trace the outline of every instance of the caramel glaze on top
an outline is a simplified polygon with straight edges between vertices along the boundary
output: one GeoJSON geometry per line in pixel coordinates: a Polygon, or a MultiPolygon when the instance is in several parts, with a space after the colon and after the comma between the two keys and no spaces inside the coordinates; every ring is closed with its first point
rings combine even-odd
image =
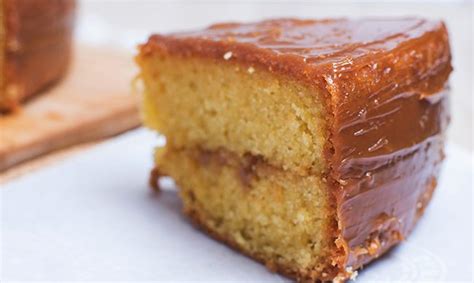
{"type": "Polygon", "coordinates": [[[184,56],[198,56],[233,61],[251,66],[255,65],[273,72],[298,80],[318,90],[324,97],[331,114],[328,120],[330,141],[327,145],[327,159],[331,169],[328,175],[336,199],[339,236],[335,241],[341,252],[333,261],[341,269],[349,267],[356,268],[376,257],[404,238],[411,230],[431,196],[443,157],[444,132],[449,120],[447,79],[452,69],[447,30],[442,22],[411,18],[406,19],[314,20],[279,19],[247,24],[231,23],[218,24],[201,31],[151,36],[147,44],[141,46],[141,56],[157,53],[184,56]]]}

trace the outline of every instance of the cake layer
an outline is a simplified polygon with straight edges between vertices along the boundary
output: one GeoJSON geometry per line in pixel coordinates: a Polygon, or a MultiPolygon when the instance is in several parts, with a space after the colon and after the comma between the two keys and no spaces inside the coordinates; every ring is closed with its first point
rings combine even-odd
{"type": "Polygon", "coordinates": [[[342,19],[320,20],[278,19],[251,23],[225,23],[214,25],[204,30],[151,36],[146,44],[141,47],[140,58],[159,53],[165,56],[199,57],[212,58],[231,61],[260,66],[272,73],[305,82],[311,87],[317,86],[324,91],[325,98],[330,100],[337,124],[345,122],[344,115],[358,113],[365,104],[373,100],[378,94],[397,95],[407,90],[417,89],[428,96],[443,88],[452,68],[450,62],[451,56],[447,31],[443,22],[414,18],[402,18],[400,19],[360,19],[356,20],[342,19]]]}
{"type": "Polygon", "coordinates": [[[0,87],[0,110],[7,110],[16,107],[18,103],[44,89],[62,77],[65,73],[69,64],[72,45],[72,36],[75,14],[75,0],[1,0],[0,4],[2,8],[2,20],[1,24],[3,33],[1,50],[3,58],[1,73],[2,79],[0,87]]]}
{"type": "Polygon", "coordinates": [[[157,152],[156,164],[161,174],[172,176],[179,186],[185,212],[216,237],[227,242],[247,254],[262,261],[270,268],[279,270],[297,277],[317,278],[331,275],[335,276],[331,260],[334,249],[334,233],[336,226],[334,219],[334,208],[330,207],[331,194],[321,176],[310,176],[302,177],[271,166],[258,157],[247,155],[242,158],[226,150],[210,151],[195,148],[183,150],[175,150],[167,147],[157,152]]]}
{"type": "Polygon", "coordinates": [[[259,155],[273,165],[305,174],[309,172],[320,172],[325,169],[323,150],[327,135],[325,118],[327,114],[317,90],[309,88],[293,80],[272,74],[266,70],[259,67],[246,64],[240,64],[208,58],[186,58],[156,54],[146,60],[138,60],[142,68],[142,77],[146,86],[145,105],[145,123],[165,135],[168,143],[177,148],[188,146],[201,146],[211,150],[225,147],[241,156],[248,152],[254,155],[259,155]]]}

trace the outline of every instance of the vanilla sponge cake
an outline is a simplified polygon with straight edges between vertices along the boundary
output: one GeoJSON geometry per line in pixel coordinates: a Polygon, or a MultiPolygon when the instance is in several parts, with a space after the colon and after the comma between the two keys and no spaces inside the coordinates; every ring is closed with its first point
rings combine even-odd
{"type": "Polygon", "coordinates": [[[155,176],[171,176],[178,185],[186,214],[211,235],[263,263],[269,268],[301,281],[342,281],[355,276],[356,270],[385,252],[408,235],[431,198],[443,158],[444,133],[449,119],[447,104],[447,80],[451,70],[449,41],[443,22],[412,18],[408,19],[313,20],[279,19],[246,24],[228,23],[214,25],[204,30],[153,36],[142,46],[136,60],[141,69],[140,77],[144,84],[143,113],[145,124],[166,137],[166,145],[155,150],[155,176]]]}

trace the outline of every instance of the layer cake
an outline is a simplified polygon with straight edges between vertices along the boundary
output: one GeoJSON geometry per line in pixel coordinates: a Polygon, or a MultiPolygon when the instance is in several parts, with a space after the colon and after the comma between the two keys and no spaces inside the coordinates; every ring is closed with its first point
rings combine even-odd
{"type": "Polygon", "coordinates": [[[179,186],[185,213],[209,234],[263,263],[269,268],[301,281],[343,281],[355,276],[356,270],[384,253],[408,236],[427,205],[435,188],[443,157],[444,134],[449,120],[447,79],[452,69],[447,29],[441,21],[413,18],[396,19],[342,19],[320,20],[277,19],[251,23],[221,23],[203,30],[151,36],[146,44],[141,45],[136,59],[141,69],[140,77],[144,83],[144,124],[166,136],[166,145],[156,150],[154,176],[171,176],[179,186]]]}

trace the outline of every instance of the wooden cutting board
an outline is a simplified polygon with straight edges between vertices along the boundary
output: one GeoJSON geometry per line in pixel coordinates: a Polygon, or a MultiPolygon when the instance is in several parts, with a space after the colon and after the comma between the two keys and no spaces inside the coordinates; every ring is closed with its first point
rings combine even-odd
{"type": "Polygon", "coordinates": [[[76,144],[97,140],[112,136],[136,127],[140,124],[137,108],[137,97],[131,94],[131,82],[137,72],[132,55],[124,52],[80,46],[76,48],[73,63],[66,78],[57,85],[27,102],[18,113],[0,116],[0,172],[20,163],[47,153],[76,144]]]}

